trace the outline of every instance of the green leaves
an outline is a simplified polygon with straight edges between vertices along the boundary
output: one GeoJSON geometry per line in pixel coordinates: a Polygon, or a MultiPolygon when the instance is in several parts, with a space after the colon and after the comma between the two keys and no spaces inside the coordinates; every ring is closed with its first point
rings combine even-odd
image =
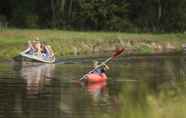
{"type": "MultiPolygon", "coordinates": [[[[0,4],[0,15],[4,17],[9,26],[12,26],[28,28],[55,28],[77,30],[92,30],[113,31],[144,32],[178,32],[186,30],[186,0],[131,0],[20,0],[6,0],[0,4]]],[[[2,22],[2,18],[0,18],[0,22],[2,22]]]]}

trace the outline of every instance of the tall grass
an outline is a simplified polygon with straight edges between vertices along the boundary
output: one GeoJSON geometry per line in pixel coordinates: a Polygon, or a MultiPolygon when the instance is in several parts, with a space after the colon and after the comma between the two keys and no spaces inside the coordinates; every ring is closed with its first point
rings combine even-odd
{"type": "Polygon", "coordinates": [[[176,33],[166,34],[162,34],[140,33],[130,33],[108,32],[82,32],[74,31],[52,30],[42,30],[34,29],[30,30],[26,29],[7,29],[6,31],[0,32],[0,48],[1,46],[0,55],[1,59],[10,59],[15,56],[22,50],[27,47],[26,46],[26,42],[35,38],[35,37],[39,37],[41,40],[45,41],[52,46],[56,54],[56,56],[64,56],[73,55],[90,54],[99,52],[103,52],[112,50],[119,46],[125,47],[133,52],[140,53],[152,53],[154,49],[151,46],[151,42],[155,42],[159,44],[164,45],[168,42],[171,42],[178,50],[181,48],[181,44],[185,42],[186,36],[186,34],[176,33]]]}

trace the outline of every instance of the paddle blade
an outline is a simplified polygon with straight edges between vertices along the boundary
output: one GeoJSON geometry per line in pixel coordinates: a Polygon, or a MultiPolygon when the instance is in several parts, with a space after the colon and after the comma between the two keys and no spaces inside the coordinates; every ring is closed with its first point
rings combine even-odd
{"type": "Polygon", "coordinates": [[[120,48],[116,49],[116,50],[113,55],[112,58],[116,58],[118,56],[123,52],[124,52],[125,49],[123,48],[120,48]]]}

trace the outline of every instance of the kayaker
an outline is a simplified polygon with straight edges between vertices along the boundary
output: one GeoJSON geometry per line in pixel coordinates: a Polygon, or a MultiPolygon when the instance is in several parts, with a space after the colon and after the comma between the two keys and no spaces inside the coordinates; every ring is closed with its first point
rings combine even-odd
{"type": "Polygon", "coordinates": [[[97,61],[95,61],[93,66],[94,66],[95,71],[92,73],[96,73],[101,74],[107,72],[105,71],[109,69],[109,66],[105,64],[102,65],[104,66],[98,67],[99,66],[99,62],[97,61]]]}

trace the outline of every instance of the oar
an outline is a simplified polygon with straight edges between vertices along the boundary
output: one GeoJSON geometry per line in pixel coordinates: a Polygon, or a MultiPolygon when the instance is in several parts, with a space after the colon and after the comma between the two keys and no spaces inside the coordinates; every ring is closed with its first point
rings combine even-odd
{"type": "MultiPolygon", "coordinates": [[[[93,72],[97,69],[101,67],[113,59],[114,59],[120,55],[121,55],[121,54],[124,50],[124,48],[118,48],[120,49],[116,49],[116,50],[112,55],[112,56],[107,59],[95,68],[88,72],[88,73],[92,73],[93,72]]],[[[86,75],[86,74],[80,78],[80,81],[84,79],[85,79],[86,75]]]]}

